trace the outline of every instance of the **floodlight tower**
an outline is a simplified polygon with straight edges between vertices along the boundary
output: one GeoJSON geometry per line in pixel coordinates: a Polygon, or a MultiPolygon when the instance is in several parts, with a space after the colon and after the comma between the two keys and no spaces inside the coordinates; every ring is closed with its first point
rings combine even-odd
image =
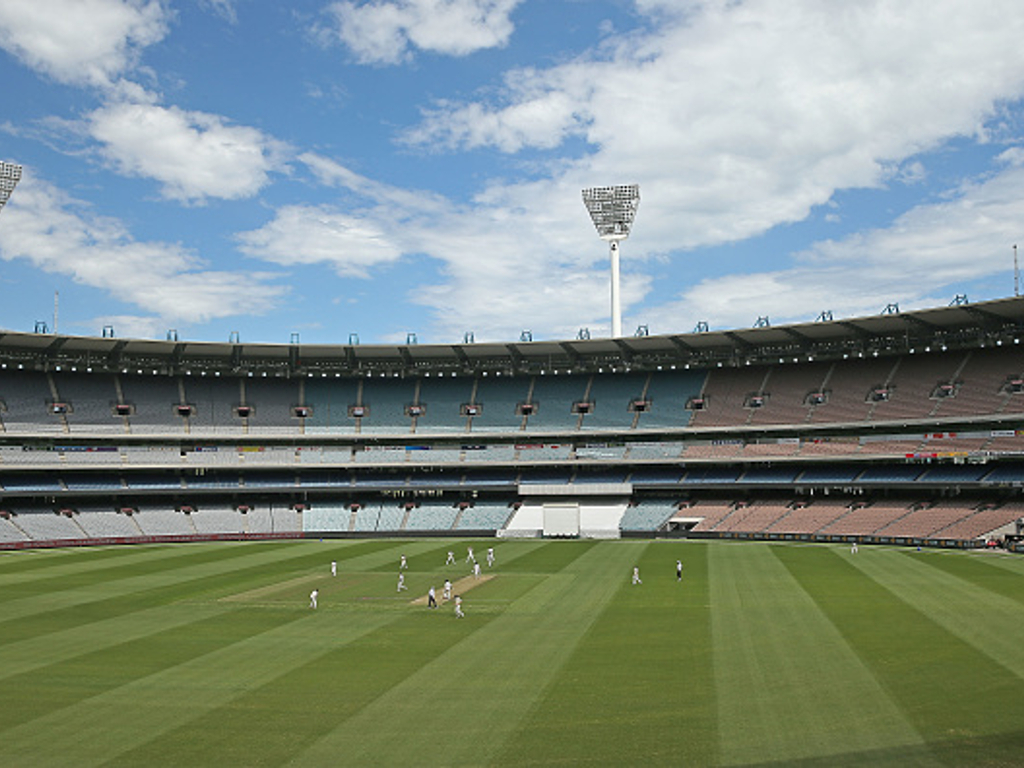
{"type": "Polygon", "coordinates": [[[582,191],[583,201],[597,230],[599,237],[609,242],[610,249],[612,338],[617,338],[622,336],[621,325],[620,278],[619,257],[619,241],[628,238],[639,203],[639,186],[634,184],[589,188],[582,191]]]}
{"type": "Polygon", "coordinates": [[[0,161],[0,209],[2,209],[9,199],[12,192],[21,178],[22,172],[22,167],[16,164],[0,161]]]}

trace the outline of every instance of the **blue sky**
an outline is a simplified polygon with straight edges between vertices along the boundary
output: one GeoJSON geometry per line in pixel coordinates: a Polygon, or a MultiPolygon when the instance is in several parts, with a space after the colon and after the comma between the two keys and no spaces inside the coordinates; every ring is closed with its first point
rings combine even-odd
{"type": "Polygon", "coordinates": [[[579,196],[584,187],[637,182],[642,196],[632,236],[622,245],[624,333],[646,324],[652,333],[688,332],[701,320],[718,329],[814,319],[825,309],[837,317],[874,314],[893,301],[905,309],[947,304],[958,293],[976,301],[1013,295],[1012,245],[1024,242],[1024,11],[1018,0],[901,0],[848,3],[829,0],[308,0],[274,3],[251,0],[4,0],[0,7],[0,159],[23,164],[24,178],[0,216],[0,328],[30,332],[40,320],[52,327],[54,293],[60,294],[59,332],[163,339],[171,328],[183,339],[288,342],[296,332],[303,343],[404,342],[411,332],[422,343],[515,339],[527,328],[538,339],[609,335],[607,245],[598,239],[579,196]]]}

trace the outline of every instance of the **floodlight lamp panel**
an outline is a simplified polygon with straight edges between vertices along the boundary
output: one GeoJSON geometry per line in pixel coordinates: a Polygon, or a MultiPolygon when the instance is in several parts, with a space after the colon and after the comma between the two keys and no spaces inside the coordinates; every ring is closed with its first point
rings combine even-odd
{"type": "Polygon", "coordinates": [[[601,238],[613,241],[628,238],[639,203],[639,186],[635,184],[588,188],[582,191],[583,201],[601,238]]]}
{"type": "Polygon", "coordinates": [[[0,208],[2,208],[8,201],[14,189],[20,180],[22,175],[22,166],[4,161],[0,161],[0,208]]]}

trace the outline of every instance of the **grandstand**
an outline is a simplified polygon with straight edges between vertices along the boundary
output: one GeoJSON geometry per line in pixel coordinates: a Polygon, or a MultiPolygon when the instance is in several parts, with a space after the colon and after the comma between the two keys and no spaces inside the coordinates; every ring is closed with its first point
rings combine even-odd
{"type": "Polygon", "coordinates": [[[183,539],[385,535],[543,535],[575,514],[577,535],[674,536],[876,542],[971,547],[996,539],[1015,547],[1021,536],[1024,477],[1024,299],[1013,299],[829,322],[675,335],[548,342],[320,346],[128,340],[3,332],[0,336],[0,548],[183,539]]]}

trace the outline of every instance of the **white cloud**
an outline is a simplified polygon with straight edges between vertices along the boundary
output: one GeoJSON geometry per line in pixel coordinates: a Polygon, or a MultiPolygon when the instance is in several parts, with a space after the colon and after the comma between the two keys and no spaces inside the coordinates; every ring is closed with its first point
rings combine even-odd
{"type": "MultiPolygon", "coordinates": [[[[441,339],[458,339],[466,331],[473,331],[476,341],[516,339],[524,328],[531,330],[536,338],[573,338],[584,326],[596,337],[610,335],[610,300],[607,274],[601,271],[574,270],[570,265],[557,263],[539,264],[534,259],[518,260],[513,253],[506,261],[473,264],[468,261],[448,266],[446,283],[424,286],[410,296],[410,300],[434,310],[433,332],[441,339]]],[[[638,301],[650,290],[651,280],[643,274],[623,275],[621,289],[623,306],[628,307],[638,301]]],[[[624,321],[624,330],[628,334],[632,329],[624,321]]]]}
{"type": "Polygon", "coordinates": [[[101,315],[87,320],[74,322],[69,330],[62,324],[60,329],[62,333],[76,333],[82,335],[98,335],[109,326],[118,338],[152,339],[159,338],[168,330],[163,319],[153,316],[127,315],[101,315]]]}
{"type": "Polygon", "coordinates": [[[77,283],[101,290],[120,301],[131,303],[163,321],[182,324],[205,322],[215,318],[251,314],[271,308],[283,294],[284,288],[270,284],[273,274],[210,270],[204,262],[179,244],[136,241],[119,220],[94,215],[88,208],[47,183],[33,178],[29,170],[3,213],[3,225],[0,229],[0,258],[6,261],[23,260],[45,272],[70,276],[77,283]]]}
{"type": "Polygon", "coordinates": [[[1011,275],[1012,245],[1022,240],[1024,215],[1024,167],[1014,165],[984,182],[965,186],[951,201],[918,206],[896,219],[892,225],[833,241],[822,241],[795,257],[793,267],[768,272],[737,274],[705,280],[682,293],[676,302],[645,310],[653,328],[686,327],[703,318],[718,328],[750,326],[758,316],[768,315],[774,323],[811,320],[823,310],[831,310],[836,317],[876,314],[892,301],[904,309],[933,305],[944,295],[947,302],[966,285],[1002,274],[1009,289],[1011,275]]]}
{"type": "Polygon", "coordinates": [[[567,138],[578,131],[586,94],[576,94],[568,90],[534,89],[527,84],[528,75],[520,70],[509,85],[509,92],[521,97],[497,112],[478,102],[461,106],[442,101],[424,113],[425,119],[421,125],[405,132],[402,141],[414,145],[425,145],[453,149],[463,146],[470,149],[492,144],[502,152],[513,153],[528,147],[550,149],[558,146],[567,138]]]}
{"type": "Polygon", "coordinates": [[[800,221],[840,189],[881,185],[900,163],[955,136],[974,136],[1003,100],[1016,97],[1024,87],[1024,17],[1016,0],[969,4],[956,0],[911,0],[837,5],[829,0],[749,0],[745,2],[688,3],[676,14],[668,2],[645,2],[640,10],[659,14],[651,30],[613,38],[608,47],[551,68],[510,71],[499,96],[460,104],[440,103],[404,139],[427,148],[495,148],[504,152],[558,147],[569,137],[583,138],[589,150],[572,165],[552,168],[553,180],[579,184],[639,182],[644,192],[644,238],[651,250],[663,251],[745,239],[783,223],[800,221]]]}
{"type": "Polygon", "coordinates": [[[168,14],[160,0],[4,0],[0,5],[0,46],[28,66],[61,82],[99,86],[107,86],[135,64],[140,49],[159,41],[167,34],[168,14]]]}
{"type": "Polygon", "coordinates": [[[237,24],[238,20],[237,15],[237,10],[235,6],[235,0],[200,0],[200,5],[209,10],[230,24],[237,24]]]}
{"type": "Polygon", "coordinates": [[[269,173],[280,168],[285,150],[283,145],[255,128],[228,124],[221,116],[146,103],[119,102],[99,108],[89,115],[87,129],[92,137],[103,144],[102,153],[119,171],[127,175],[153,178],[163,184],[163,194],[169,198],[184,201],[200,201],[210,197],[233,199],[251,197],[269,183],[269,173]]]}
{"type": "MultiPolygon", "coordinates": [[[[617,36],[589,55],[547,68],[510,71],[498,99],[436,104],[404,140],[427,149],[516,151],[559,148],[571,137],[585,140],[575,159],[556,158],[547,166],[529,154],[535,178],[527,182],[493,181],[469,201],[457,202],[377,184],[324,158],[301,157],[322,182],[346,190],[346,206],[293,210],[248,237],[276,243],[271,259],[280,264],[320,261],[352,270],[339,255],[350,244],[366,259],[356,266],[366,274],[401,255],[434,259],[442,278],[407,298],[432,309],[437,334],[450,338],[473,329],[479,338],[512,338],[525,326],[542,336],[570,336],[583,324],[598,332],[607,328],[606,249],[597,239],[580,201],[580,189],[597,184],[639,182],[642,200],[635,230],[623,249],[625,327],[645,322],[655,331],[691,327],[696,320],[745,326],[766,313],[775,322],[812,318],[824,308],[841,315],[878,312],[889,300],[906,307],[994,271],[1024,211],[989,198],[999,186],[996,180],[961,190],[947,206],[923,206],[887,228],[835,243],[821,243],[787,268],[707,279],[664,307],[644,307],[659,273],[685,275],[684,269],[661,269],[657,259],[684,258],[687,249],[744,240],[783,224],[805,220],[817,206],[830,205],[837,190],[928,180],[927,154],[957,136],[987,140],[986,121],[1024,91],[1024,17],[1013,0],[968,5],[957,0],[914,0],[837,5],[829,0],[760,0],[675,3],[648,0],[637,7],[657,20],[647,29],[617,36]],[[286,244],[303,241],[303,221],[344,211],[343,227],[335,227],[335,249],[318,241],[288,254],[286,244]],[[360,248],[367,232],[386,249],[360,248]]],[[[1018,184],[1006,171],[998,177],[1007,188],[1018,184]]],[[[378,3],[373,8],[397,13],[399,5],[378,3]]],[[[399,58],[406,49],[399,25],[397,34],[399,58]]],[[[1010,166],[1020,158],[1012,150],[1002,157],[1010,166]]],[[[847,220],[841,208],[826,215],[847,220]]]]}
{"type": "Polygon", "coordinates": [[[514,28],[510,15],[521,0],[374,0],[358,3],[347,0],[330,5],[327,10],[336,25],[328,33],[347,46],[360,63],[395,64],[409,58],[411,48],[454,56],[463,56],[478,50],[506,46],[514,28]]]}
{"type": "MultiPolygon", "coordinates": [[[[569,205],[538,215],[533,225],[545,232],[545,248],[537,248],[530,229],[518,215],[510,215],[507,200],[497,204],[483,200],[464,207],[433,194],[396,189],[361,176],[326,158],[306,153],[301,158],[325,184],[342,188],[353,201],[344,206],[289,206],[278,211],[271,223],[239,236],[244,252],[281,265],[323,263],[347,277],[371,278],[374,267],[387,266],[404,257],[425,257],[435,260],[443,274],[443,282],[417,287],[406,299],[434,310],[435,330],[441,338],[456,338],[471,329],[479,340],[511,337],[525,327],[536,328],[539,334],[573,335],[583,325],[596,332],[607,329],[609,299],[605,270],[590,270],[591,263],[608,253],[591,228],[577,190],[572,192],[569,205]],[[581,226],[566,230],[564,225],[567,215],[577,219],[581,226]]],[[[623,276],[622,297],[626,306],[639,301],[651,286],[648,277],[629,272],[623,276]]]]}
{"type": "Polygon", "coordinates": [[[287,265],[327,263],[341,276],[367,278],[372,267],[395,262],[402,256],[402,249],[392,241],[383,229],[374,221],[349,214],[327,206],[322,207],[294,205],[278,209],[273,221],[257,230],[241,234],[239,238],[243,252],[274,263],[287,265]]]}

